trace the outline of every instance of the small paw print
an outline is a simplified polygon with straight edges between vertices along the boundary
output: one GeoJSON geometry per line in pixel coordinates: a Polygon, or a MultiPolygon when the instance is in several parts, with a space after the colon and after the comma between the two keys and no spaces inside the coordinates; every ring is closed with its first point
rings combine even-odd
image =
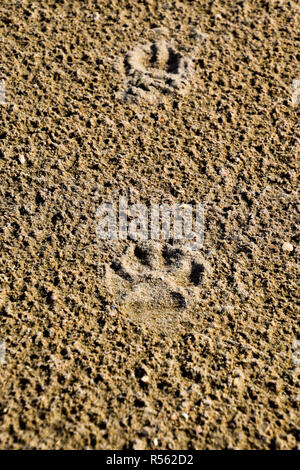
{"type": "Polygon", "coordinates": [[[106,265],[104,277],[107,290],[114,296],[114,302],[118,307],[120,311],[139,324],[143,323],[151,327],[160,328],[172,327],[180,320],[185,318],[185,314],[200,298],[205,278],[210,273],[210,268],[201,255],[189,252],[180,246],[175,246],[152,242],[131,243],[126,249],[120,259],[116,260],[110,265],[106,265]]]}

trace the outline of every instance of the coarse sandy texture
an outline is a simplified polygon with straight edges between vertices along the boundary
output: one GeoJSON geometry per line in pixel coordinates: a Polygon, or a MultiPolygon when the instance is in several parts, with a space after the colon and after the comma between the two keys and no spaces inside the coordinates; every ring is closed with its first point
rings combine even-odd
{"type": "Polygon", "coordinates": [[[0,113],[1,228],[0,367],[0,444],[2,449],[294,449],[300,446],[299,393],[300,353],[296,282],[299,228],[297,217],[297,157],[299,153],[299,41],[299,12],[296,1],[168,1],[100,0],[80,2],[74,0],[2,1],[0,8],[0,79],[2,83],[0,113]],[[164,255],[174,248],[170,242],[149,248],[150,255],[132,241],[101,242],[96,235],[98,205],[115,199],[126,194],[131,202],[205,203],[205,241],[196,261],[184,254],[164,255]],[[196,283],[192,268],[196,262],[202,267],[196,283]],[[120,287],[125,289],[125,302],[117,302],[120,287]]]}

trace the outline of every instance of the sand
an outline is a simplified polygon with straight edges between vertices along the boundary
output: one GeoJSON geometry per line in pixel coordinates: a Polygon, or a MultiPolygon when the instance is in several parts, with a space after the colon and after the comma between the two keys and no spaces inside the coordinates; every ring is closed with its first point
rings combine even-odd
{"type": "Polygon", "coordinates": [[[297,277],[299,231],[297,183],[299,148],[299,49],[296,42],[300,16],[296,1],[142,1],[2,1],[0,8],[0,112],[1,236],[0,351],[0,448],[8,449],[300,449],[299,405],[300,340],[297,277]],[[103,202],[116,201],[121,193],[132,204],[205,204],[205,237],[203,247],[189,254],[170,240],[141,245],[132,240],[101,241],[97,235],[97,209],[103,202]]]}

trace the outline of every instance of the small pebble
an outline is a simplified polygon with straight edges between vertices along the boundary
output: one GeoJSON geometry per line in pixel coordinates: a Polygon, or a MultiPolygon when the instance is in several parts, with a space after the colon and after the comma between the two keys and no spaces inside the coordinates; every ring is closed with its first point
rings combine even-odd
{"type": "Polygon", "coordinates": [[[182,413],[182,417],[187,420],[188,418],[188,414],[186,413],[182,413]]]}
{"type": "Polygon", "coordinates": [[[154,438],[153,441],[154,446],[158,446],[158,439],[156,438],[154,438]]]}
{"type": "Polygon", "coordinates": [[[54,303],[57,299],[57,295],[53,292],[52,292],[49,297],[49,302],[54,303]]]}
{"type": "Polygon", "coordinates": [[[24,164],[25,163],[25,159],[24,155],[20,154],[22,155],[19,155],[18,159],[20,164],[24,164]]]}
{"type": "Polygon", "coordinates": [[[286,243],[283,243],[282,248],[282,250],[288,252],[292,252],[294,248],[292,244],[288,242],[284,242],[286,243]]]}

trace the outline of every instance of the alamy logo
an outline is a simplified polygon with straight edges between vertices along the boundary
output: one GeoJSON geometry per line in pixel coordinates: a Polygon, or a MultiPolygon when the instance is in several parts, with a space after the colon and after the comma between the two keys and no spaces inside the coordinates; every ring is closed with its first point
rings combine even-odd
{"type": "Polygon", "coordinates": [[[128,199],[124,196],[120,196],[117,204],[109,203],[105,203],[99,206],[96,216],[99,220],[97,225],[96,232],[97,236],[102,240],[123,240],[127,239],[138,240],[167,240],[171,239],[178,240],[183,240],[197,243],[197,248],[202,247],[204,239],[204,210],[202,204],[151,204],[149,208],[145,204],[139,203],[128,205],[128,199]]]}
{"type": "Polygon", "coordinates": [[[0,80],[0,104],[2,105],[6,104],[6,91],[5,82],[2,80],[0,80]]]}
{"type": "Polygon", "coordinates": [[[299,367],[300,365],[300,340],[298,339],[293,343],[292,348],[294,351],[292,355],[292,364],[297,367],[299,367]]]}

